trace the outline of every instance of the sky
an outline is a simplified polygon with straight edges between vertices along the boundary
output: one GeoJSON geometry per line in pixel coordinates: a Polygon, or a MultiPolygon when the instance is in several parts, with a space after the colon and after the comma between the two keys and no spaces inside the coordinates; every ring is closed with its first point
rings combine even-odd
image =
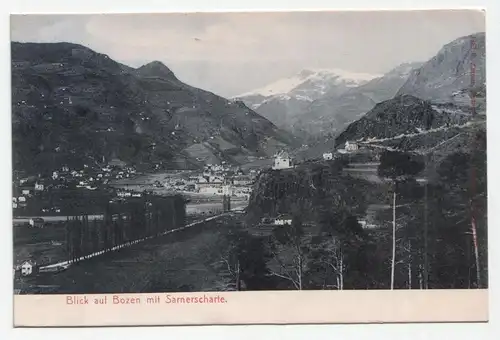
{"type": "Polygon", "coordinates": [[[486,30],[484,12],[472,10],[443,10],[439,11],[341,11],[247,13],[200,13],[53,15],[11,15],[11,41],[34,42],[69,42],[81,44],[129,66],[137,67],[154,60],[161,61],[171,69],[179,79],[191,85],[205,89],[226,97],[234,96],[254,89],[309,68],[335,68],[353,72],[382,74],[404,62],[425,61],[433,57],[443,45],[459,37],[486,30]]]}

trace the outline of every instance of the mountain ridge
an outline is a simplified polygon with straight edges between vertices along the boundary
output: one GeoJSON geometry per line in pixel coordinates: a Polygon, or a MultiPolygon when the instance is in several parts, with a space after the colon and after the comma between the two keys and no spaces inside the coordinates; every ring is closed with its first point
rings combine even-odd
{"type": "Polygon", "coordinates": [[[407,81],[398,91],[398,95],[407,94],[416,96],[420,98],[436,102],[443,103],[449,102],[459,105],[468,105],[470,98],[467,92],[472,89],[479,89],[483,87],[486,81],[485,40],[485,32],[479,32],[477,33],[460,37],[446,44],[415,73],[411,75],[407,81]]]}
{"type": "Polygon", "coordinates": [[[408,79],[392,99],[379,103],[368,113],[348,126],[335,141],[335,145],[339,147],[348,140],[364,141],[366,145],[377,143],[406,150],[420,150],[431,149],[462,134],[472,134],[485,128],[486,116],[485,50],[484,33],[479,33],[458,38],[444,45],[437,53],[419,68],[411,73],[408,79]],[[473,81],[469,81],[471,76],[477,78],[473,81]]]}
{"type": "Polygon", "coordinates": [[[293,136],[280,130],[269,121],[241,103],[236,103],[214,94],[188,85],[178,80],[170,69],[160,62],[152,62],[135,69],[116,62],[107,56],[81,45],[69,43],[25,43],[11,42],[12,64],[12,111],[14,163],[16,168],[25,168],[30,170],[56,168],[67,162],[96,162],[102,159],[118,158],[128,163],[149,167],[153,166],[179,168],[200,167],[208,161],[240,164],[259,156],[272,154],[278,149],[285,148],[294,143],[293,136]],[[202,146],[195,152],[191,149],[194,144],[202,146]]]}
{"type": "Polygon", "coordinates": [[[317,80],[323,78],[329,78],[338,82],[358,86],[358,85],[380,76],[375,74],[361,73],[352,72],[340,69],[320,69],[308,68],[302,70],[291,76],[282,78],[260,88],[253,90],[232,97],[235,98],[239,98],[249,96],[255,96],[260,95],[266,97],[282,94],[288,94],[295,90],[306,82],[317,80]]]}

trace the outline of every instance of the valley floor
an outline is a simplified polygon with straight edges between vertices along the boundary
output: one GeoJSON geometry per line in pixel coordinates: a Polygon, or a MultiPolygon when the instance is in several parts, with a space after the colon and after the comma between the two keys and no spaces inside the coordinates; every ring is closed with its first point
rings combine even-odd
{"type": "Polygon", "coordinates": [[[22,294],[45,293],[75,294],[82,293],[125,293],[178,291],[210,291],[215,290],[219,276],[213,265],[219,259],[210,255],[213,248],[221,236],[227,234],[238,222],[240,215],[236,214],[230,216],[200,224],[194,227],[113,252],[85,261],[74,264],[67,270],[59,273],[20,278],[15,281],[15,289],[20,290],[22,294]]]}

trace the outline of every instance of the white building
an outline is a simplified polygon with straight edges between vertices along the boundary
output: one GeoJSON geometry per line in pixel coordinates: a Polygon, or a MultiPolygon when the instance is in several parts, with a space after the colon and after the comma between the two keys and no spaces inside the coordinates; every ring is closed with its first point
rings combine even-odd
{"type": "Polygon", "coordinates": [[[30,190],[28,189],[23,189],[22,192],[23,195],[30,195],[30,190]]]}
{"type": "Polygon", "coordinates": [[[359,145],[355,142],[350,141],[346,141],[345,146],[345,150],[348,151],[357,151],[359,149],[359,145]]]}
{"type": "Polygon", "coordinates": [[[119,191],[118,193],[117,191],[117,196],[120,197],[131,197],[132,195],[132,193],[128,191],[119,191]]]}
{"type": "Polygon", "coordinates": [[[34,263],[31,261],[25,261],[21,266],[21,273],[23,276],[27,276],[32,274],[33,273],[33,269],[34,263]]]}
{"type": "Polygon", "coordinates": [[[35,185],[34,190],[37,191],[43,191],[44,189],[44,184],[40,183],[36,182],[38,183],[35,183],[35,185]]]}
{"type": "Polygon", "coordinates": [[[215,195],[223,195],[223,187],[220,185],[204,185],[199,188],[199,192],[201,193],[215,195]]]}
{"type": "Polygon", "coordinates": [[[323,153],[323,159],[326,160],[332,160],[333,158],[333,153],[329,152],[331,153],[323,153]]]}
{"type": "Polygon", "coordinates": [[[233,184],[239,186],[246,186],[252,184],[252,179],[248,176],[235,176],[233,179],[233,184]]]}
{"type": "Polygon", "coordinates": [[[292,219],[278,218],[274,220],[274,224],[277,225],[291,225],[292,223],[292,219]]]}
{"type": "Polygon", "coordinates": [[[222,177],[216,176],[210,176],[209,181],[211,183],[223,183],[224,179],[222,177]]]}
{"type": "Polygon", "coordinates": [[[292,161],[287,152],[282,151],[275,155],[275,158],[274,163],[272,168],[275,170],[282,169],[288,169],[293,167],[292,165],[292,161]]]}
{"type": "Polygon", "coordinates": [[[55,180],[59,177],[59,173],[57,171],[53,171],[52,178],[54,180],[55,180]]]}

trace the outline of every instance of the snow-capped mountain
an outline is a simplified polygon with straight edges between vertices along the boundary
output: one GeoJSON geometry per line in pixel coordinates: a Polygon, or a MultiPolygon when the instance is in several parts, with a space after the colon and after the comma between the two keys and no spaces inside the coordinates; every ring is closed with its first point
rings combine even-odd
{"type": "Polygon", "coordinates": [[[325,94],[333,86],[355,87],[367,82],[379,76],[371,74],[350,72],[338,69],[306,69],[290,77],[278,80],[261,88],[235,96],[241,98],[251,96],[259,95],[264,97],[268,97],[276,95],[301,95],[307,99],[314,100],[315,97],[325,94]]]}
{"type": "Polygon", "coordinates": [[[287,78],[280,79],[259,89],[238,95],[239,98],[258,95],[265,97],[277,95],[288,95],[301,94],[308,99],[314,100],[314,97],[327,93],[330,87],[335,86],[355,87],[365,83],[377,77],[378,75],[363,73],[358,73],[350,72],[338,69],[307,69],[287,78]]]}
{"type": "Polygon", "coordinates": [[[348,125],[361,117],[373,108],[376,104],[384,101],[393,98],[400,88],[414,72],[421,67],[422,63],[418,62],[401,64],[380,77],[371,80],[359,86],[350,88],[348,91],[340,94],[327,94],[311,102],[294,122],[291,130],[304,137],[316,136],[311,139],[316,140],[318,136],[323,136],[326,138],[333,138],[345,129],[348,125]]]}
{"type": "Polygon", "coordinates": [[[280,127],[290,127],[295,118],[303,112],[313,101],[326,96],[333,96],[340,95],[350,90],[366,83],[380,76],[376,74],[356,73],[338,69],[306,69],[290,77],[280,79],[264,87],[238,95],[235,98],[242,100],[248,106],[257,111],[280,127]]]}

